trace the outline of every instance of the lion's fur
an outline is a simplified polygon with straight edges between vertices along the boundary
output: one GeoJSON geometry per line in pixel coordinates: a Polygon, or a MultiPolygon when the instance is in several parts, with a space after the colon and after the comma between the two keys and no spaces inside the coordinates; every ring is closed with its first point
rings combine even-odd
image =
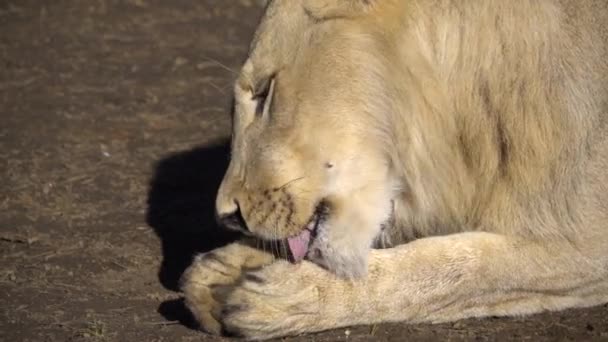
{"type": "MultiPolygon", "coordinates": [[[[449,283],[471,279],[463,298],[479,284],[501,288],[485,309],[473,307],[471,313],[435,312],[426,318],[400,317],[414,321],[454,319],[473,315],[525,313],[598,303],[608,300],[608,126],[608,2],[604,0],[444,0],[271,0],[252,43],[250,54],[235,85],[236,101],[231,165],[218,194],[217,205],[219,216],[240,210],[249,232],[263,238],[282,239],[302,231],[320,201],[329,205],[329,219],[310,248],[323,256],[311,260],[342,276],[354,278],[371,277],[366,284],[392,284],[379,275],[386,269],[413,274],[427,270],[424,260],[458,260],[437,271],[436,280],[443,291],[449,283]],[[590,278],[601,282],[580,302],[536,299],[521,304],[503,304],[512,295],[500,281],[537,291],[543,280],[575,286],[578,292],[590,278]],[[256,114],[258,89],[270,78],[274,79],[270,103],[256,114]],[[387,248],[418,240],[405,246],[421,265],[412,265],[397,247],[382,253],[369,251],[374,241],[387,248]],[[511,274],[520,271],[512,280],[489,271],[490,266],[511,274]],[[560,260],[560,274],[543,273],[548,266],[560,260]],[[379,270],[377,260],[394,263],[379,270]],[[447,240],[419,239],[433,236],[445,236],[447,240]],[[366,273],[369,258],[373,258],[370,274],[366,273]]],[[[372,322],[363,318],[339,321],[335,325],[372,322]]],[[[407,297],[405,284],[394,291],[407,297]]],[[[309,327],[304,332],[328,327],[309,327]]]]}
{"type": "MultiPolygon", "coordinates": [[[[309,1],[272,2],[256,36],[249,58],[237,86],[237,95],[276,74],[277,81],[276,117],[249,140],[250,146],[234,152],[233,158],[250,165],[249,179],[234,186],[275,188],[295,178],[306,177],[293,185],[313,195],[300,211],[296,204],[294,224],[286,230],[284,222],[275,218],[275,225],[245,217],[256,233],[279,239],[302,228],[320,198],[326,183],[310,165],[322,170],[322,154],[332,150],[357,149],[355,168],[368,169],[375,163],[381,164],[358,179],[348,180],[374,188],[391,177],[399,189],[395,196],[395,229],[385,231],[383,241],[395,244],[418,237],[474,230],[520,235],[537,239],[578,239],[581,229],[590,229],[582,217],[584,187],[590,186],[585,171],[591,161],[588,149],[603,140],[607,90],[606,28],[600,23],[608,21],[605,1],[468,1],[309,1]],[[298,148],[284,151],[286,146],[298,148]]],[[[257,207],[251,215],[273,216],[270,208],[257,207]]],[[[286,201],[265,201],[279,208],[286,201]]],[[[222,190],[217,207],[222,207],[222,190]]],[[[390,194],[387,186],[381,196],[390,194]]]]}

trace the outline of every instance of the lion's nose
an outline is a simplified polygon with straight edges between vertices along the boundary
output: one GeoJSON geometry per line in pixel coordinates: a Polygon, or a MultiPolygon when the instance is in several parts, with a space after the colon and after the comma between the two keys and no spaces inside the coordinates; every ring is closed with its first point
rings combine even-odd
{"type": "Polygon", "coordinates": [[[250,232],[242,215],[239,204],[235,200],[235,210],[231,212],[225,213],[218,213],[218,220],[219,224],[230,229],[241,231],[245,233],[250,233],[250,232]]]}

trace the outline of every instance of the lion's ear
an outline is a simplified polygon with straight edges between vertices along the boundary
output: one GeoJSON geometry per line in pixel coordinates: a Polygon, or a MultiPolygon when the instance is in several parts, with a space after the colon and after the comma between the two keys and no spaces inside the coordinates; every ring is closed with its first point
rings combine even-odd
{"type": "Polygon", "coordinates": [[[343,17],[351,17],[363,14],[370,10],[380,0],[304,0],[304,6],[306,10],[310,15],[319,20],[343,17]]]}

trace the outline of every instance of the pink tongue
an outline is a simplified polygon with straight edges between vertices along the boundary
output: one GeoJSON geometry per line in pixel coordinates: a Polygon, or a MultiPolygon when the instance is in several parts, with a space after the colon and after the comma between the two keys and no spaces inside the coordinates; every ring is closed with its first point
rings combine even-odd
{"type": "Polygon", "coordinates": [[[288,238],[288,244],[295,262],[301,261],[307,254],[310,237],[310,230],[304,229],[299,235],[294,237],[288,238]]]}

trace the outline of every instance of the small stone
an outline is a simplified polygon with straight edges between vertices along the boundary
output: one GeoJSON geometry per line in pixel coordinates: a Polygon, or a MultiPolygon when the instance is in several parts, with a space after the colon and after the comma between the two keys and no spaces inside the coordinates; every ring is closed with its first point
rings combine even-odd
{"type": "Polygon", "coordinates": [[[42,191],[44,195],[48,195],[52,189],[54,185],[53,183],[49,182],[47,183],[45,183],[42,188],[42,191]]]}
{"type": "Polygon", "coordinates": [[[177,57],[174,61],[174,65],[175,67],[179,67],[184,65],[188,63],[188,60],[185,58],[181,57],[177,57]]]}
{"type": "Polygon", "coordinates": [[[111,155],[108,150],[108,149],[107,145],[103,144],[100,144],[100,148],[101,152],[104,157],[110,157],[111,155]]]}

